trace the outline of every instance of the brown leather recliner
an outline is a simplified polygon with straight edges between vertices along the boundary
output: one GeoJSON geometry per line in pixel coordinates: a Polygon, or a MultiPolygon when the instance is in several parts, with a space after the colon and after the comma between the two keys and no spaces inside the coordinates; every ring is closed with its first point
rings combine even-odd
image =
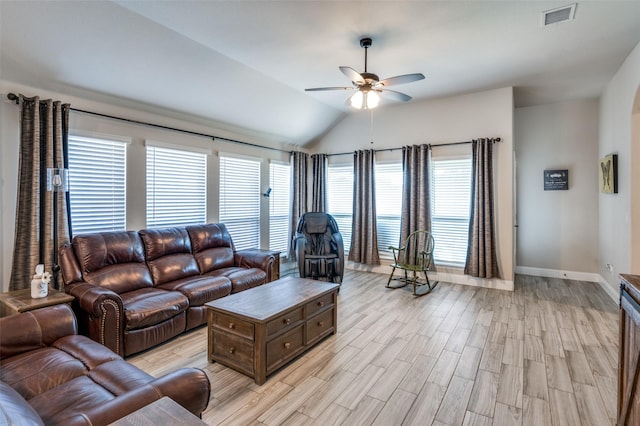
{"type": "Polygon", "coordinates": [[[202,370],[194,368],[184,368],[158,378],[153,377],[129,363],[107,348],[86,337],[77,334],[77,322],[69,305],[56,305],[0,319],[0,424],[19,425],[106,425],[139,409],[165,396],[169,397],[198,417],[206,409],[210,395],[210,382],[202,370]]]}
{"type": "Polygon", "coordinates": [[[127,356],[152,347],[206,322],[205,303],[235,292],[263,284],[271,279],[275,258],[271,252],[255,250],[235,252],[231,237],[223,224],[208,224],[187,227],[87,234],[74,237],[71,244],[61,247],[59,259],[65,291],[75,297],[74,307],[80,326],[80,332],[105,345],[120,355],[127,356]]]}

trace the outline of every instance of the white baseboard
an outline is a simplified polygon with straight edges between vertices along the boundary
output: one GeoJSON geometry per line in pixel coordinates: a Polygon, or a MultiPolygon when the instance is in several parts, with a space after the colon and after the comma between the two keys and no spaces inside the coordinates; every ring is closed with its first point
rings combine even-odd
{"type": "Polygon", "coordinates": [[[618,304],[620,300],[620,292],[619,287],[614,287],[601,276],[599,276],[599,280],[598,282],[605,292],[618,304]]]}
{"type": "MultiPolygon", "coordinates": [[[[431,281],[440,281],[458,284],[501,290],[514,291],[514,282],[512,281],[499,279],[486,279],[474,278],[467,275],[436,271],[428,274],[431,281]]],[[[375,265],[377,266],[358,264],[360,263],[347,262],[346,268],[359,271],[363,271],[389,275],[392,269],[389,264],[375,265]]]]}
{"type": "Polygon", "coordinates": [[[517,266],[515,270],[517,274],[554,278],[568,279],[580,281],[594,282],[599,284],[604,291],[618,304],[619,298],[618,289],[609,284],[599,273],[590,273],[571,271],[559,270],[540,268],[517,266]]]}
{"type": "Polygon", "coordinates": [[[516,274],[530,275],[543,277],[567,279],[591,282],[600,282],[600,275],[596,273],[590,273],[571,271],[541,268],[517,266],[515,270],[516,274]]]}

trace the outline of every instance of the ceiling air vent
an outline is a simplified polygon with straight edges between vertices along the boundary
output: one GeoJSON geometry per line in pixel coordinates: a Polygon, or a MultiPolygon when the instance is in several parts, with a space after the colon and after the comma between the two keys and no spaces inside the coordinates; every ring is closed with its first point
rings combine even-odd
{"type": "Polygon", "coordinates": [[[577,4],[575,3],[573,4],[554,9],[542,12],[542,16],[541,21],[542,26],[546,26],[568,21],[573,20],[575,15],[575,12],[577,4]]]}

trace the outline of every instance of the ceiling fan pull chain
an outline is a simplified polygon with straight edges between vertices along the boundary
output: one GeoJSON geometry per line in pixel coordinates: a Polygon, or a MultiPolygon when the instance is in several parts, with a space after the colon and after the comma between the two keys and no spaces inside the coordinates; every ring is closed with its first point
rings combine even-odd
{"type": "Polygon", "coordinates": [[[373,137],[373,120],[374,110],[372,109],[370,109],[370,142],[372,146],[374,144],[373,137]]]}

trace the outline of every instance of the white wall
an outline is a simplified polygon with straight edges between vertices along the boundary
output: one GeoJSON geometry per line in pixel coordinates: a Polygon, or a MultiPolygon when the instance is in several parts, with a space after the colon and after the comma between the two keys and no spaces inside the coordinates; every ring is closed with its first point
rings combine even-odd
{"type": "MultiPolygon", "coordinates": [[[[149,113],[108,102],[99,102],[24,86],[0,80],[0,112],[1,136],[0,206],[2,214],[0,220],[0,240],[2,244],[0,255],[0,291],[8,291],[14,241],[15,217],[17,190],[19,147],[19,107],[6,99],[7,92],[22,93],[26,96],[38,95],[43,99],[52,98],[71,103],[72,108],[96,112],[233,139],[284,150],[283,152],[220,141],[212,142],[210,138],[187,135],[183,133],[165,130],[74,112],[70,113],[70,131],[111,135],[133,138],[127,150],[127,228],[135,230],[144,228],[146,223],[145,158],[144,141],[148,139],[171,144],[213,149],[213,154],[208,157],[208,222],[218,222],[219,152],[237,154],[262,159],[262,190],[268,187],[268,165],[271,160],[289,162],[288,146],[279,146],[271,141],[263,140],[248,132],[243,134],[241,129],[234,131],[214,127],[203,124],[167,117],[173,114],[149,113]]],[[[262,197],[261,241],[268,245],[268,198],[262,197]]]]}
{"type": "MultiPolygon", "coordinates": [[[[513,215],[514,211],[513,188],[513,91],[511,87],[477,93],[423,102],[389,105],[374,110],[373,123],[371,127],[371,115],[368,110],[349,115],[314,146],[313,150],[317,152],[333,153],[350,152],[361,149],[375,149],[400,148],[404,145],[427,143],[435,145],[441,143],[465,141],[482,137],[500,137],[503,141],[494,147],[495,162],[496,210],[497,253],[502,280],[482,280],[464,276],[459,270],[441,274],[442,278],[452,282],[513,290],[514,265],[513,260],[513,215]]],[[[401,150],[383,154],[378,158],[401,157],[401,150]]],[[[433,155],[446,155],[451,148],[441,148],[433,149],[433,155]]],[[[331,161],[352,161],[352,156],[331,157],[331,161]]],[[[371,268],[386,272],[385,268],[371,268]]]]}
{"type": "MultiPolygon", "coordinates": [[[[640,167],[637,160],[632,163],[632,115],[636,94],[640,85],[640,44],[638,44],[630,54],[607,86],[601,98],[600,107],[599,157],[612,153],[618,153],[618,194],[599,194],[599,247],[600,259],[599,272],[608,285],[611,292],[618,294],[618,274],[631,272],[631,258],[632,248],[631,239],[632,222],[637,226],[640,222],[640,211],[631,209],[631,193],[640,191],[640,183],[631,181],[632,167],[640,167]],[[607,263],[613,264],[613,271],[604,270],[607,263]]],[[[638,147],[634,146],[634,151],[638,152],[638,147]]]]}
{"type": "Polygon", "coordinates": [[[517,190],[517,272],[598,281],[598,100],[582,100],[515,109],[515,139],[517,190]],[[569,169],[569,190],[543,190],[543,172],[547,169],[569,169]]]}

